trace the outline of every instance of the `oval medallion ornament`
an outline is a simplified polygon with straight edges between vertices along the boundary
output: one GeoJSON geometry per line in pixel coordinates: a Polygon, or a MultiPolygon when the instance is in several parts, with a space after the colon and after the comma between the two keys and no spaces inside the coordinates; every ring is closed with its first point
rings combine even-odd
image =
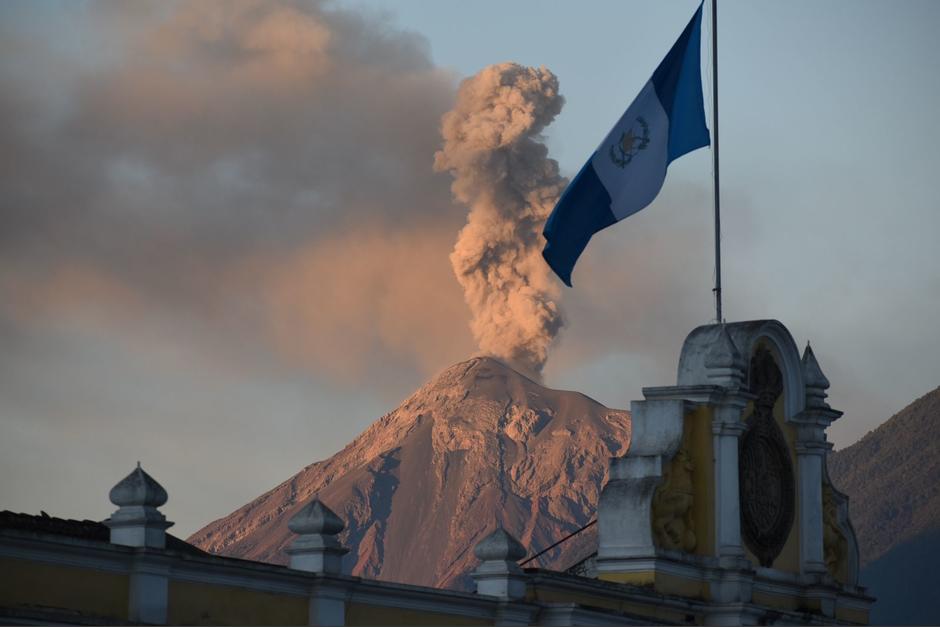
{"type": "Polygon", "coordinates": [[[781,373],[769,351],[758,347],[750,363],[750,391],[757,395],[753,411],[745,421],[747,427],[739,442],[739,495],[742,537],[746,545],[764,567],[770,567],[782,550],[791,530],[795,515],[795,499],[794,476],[789,452],[783,435],[773,416],[773,407],[783,390],[781,373]]]}

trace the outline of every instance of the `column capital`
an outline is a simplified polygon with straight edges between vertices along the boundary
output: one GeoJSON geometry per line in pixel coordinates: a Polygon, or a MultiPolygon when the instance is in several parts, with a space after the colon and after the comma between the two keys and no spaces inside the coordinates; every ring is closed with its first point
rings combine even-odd
{"type": "Polygon", "coordinates": [[[714,429],[718,425],[727,425],[732,431],[727,434],[731,436],[739,424],[743,430],[744,424],[742,420],[744,410],[747,406],[756,396],[749,392],[740,389],[725,393],[715,400],[713,407],[713,433],[719,433],[714,429]]]}
{"type": "Polygon", "coordinates": [[[810,425],[817,426],[824,429],[829,427],[834,421],[843,415],[842,411],[829,408],[815,408],[809,407],[789,418],[789,422],[800,425],[810,425]]]}
{"type": "Polygon", "coordinates": [[[728,436],[738,438],[746,431],[747,425],[743,422],[720,422],[716,421],[712,423],[712,434],[719,436],[728,436]]]}
{"type": "Polygon", "coordinates": [[[809,440],[798,440],[795,444],[795,448],[797,455],[812,455],[825,456],[833,448],[833,444],[827,441],[809,440]]]}

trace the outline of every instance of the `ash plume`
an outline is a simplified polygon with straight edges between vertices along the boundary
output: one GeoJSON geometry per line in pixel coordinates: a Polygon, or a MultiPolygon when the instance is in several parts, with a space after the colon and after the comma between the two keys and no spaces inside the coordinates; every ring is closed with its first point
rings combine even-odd
{"type": "Polygon", "coordinates": [[[530,373],[540,375],[552,342],[564,323],[558,303],[560,288],[541,256],[541,229],[568,180],[559,175],[557,162],[549,158],[540,134],[560,111],[565,101],[558,91],[558,78],[546,68],[529,68],[511,62],[489,66],[460,84],[455,108],[442,117],[443,149],[435,153],[435,169],[453,174],[452,192],[457,201],[469,207],[468,223],[461,229],[450,260],[472,314],[470,328],[482,352],[501,358],[530,373]]]}

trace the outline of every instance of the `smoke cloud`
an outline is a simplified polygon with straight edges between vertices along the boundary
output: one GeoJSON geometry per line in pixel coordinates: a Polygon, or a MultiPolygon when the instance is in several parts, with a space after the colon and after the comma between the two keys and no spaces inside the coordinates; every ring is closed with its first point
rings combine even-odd
{"type": "Polygon", "coordinates": [[[434,172],[429,159],[440,146],[439,119],[453,104],[457,76],[432,64],[427,40],[397,27],[390,17],[348,10],[329,1],[198,0],[160,3],[64,3],[53,10],[40,3],[0,3],[0,346],[0,417],[0,493],[10,509],[92,518],[108,515],[100,492],[140,457],[171,492],[175,522],[183,535],[232,509],[312,460],[328,456],[434,372],[468,355],[474,346],[461,293],[445,260],[466,212],[452,201],[447,177],[434,172]],[[81,476],[81,486],[59,479],[81,476]]]}
{"type": "Polygon", "coordinates": [[[550,345],[564,324],[558,301],[560,288],[541,256],[541,229],[568,180],[560,176],[557,162],[547,157],[548,150],[539,135],[560,111],[565,101],[558,91],[558,78],[545,68],[529,68],[511,62],[489,66],[460,84],[455,108],[442,117],[443,149],[435,153],[435,169],[453,174],[452,192],[457,201],[471,208],[466,225],[461,229],[450,260],[472,314],[470,327],[481,351],[504,359],[530,373],[539,375],[546,361],[550,345]]]}
{"type": "Polygon", "coordinates": [[[323,2],[167,2],[148,6],[82,4],[39,21],[26,6],[0,6],[0,129],[2,197],[0,201],[0,289],[0,322],[11,336],[23,335],[25,328],[71,321],[125,335],[132,347],[141,335],[141,311],[160,323],[162,337],[196,337],[189,345],[207,355],[217,354],[218,347],[244,347],[244,355],[219,359],[223,363],[260,363],[260,352],[292,372],[300,362],[312,373],[353,384],[363,377],[382,380],[392,362],[410,388],[474,349],[461,292],[444,262],[465,212],[451,200],[448,178],[434,172],[429,161],[440,144],[439,121],[453,103],[456,77],[431,63],[427,42],[414,33],[400,32],[385,17],[362,15],[323,2]],[[431,303],[412,297],[414,280],[435,294],[431,303]],[[414,342],[404,341],[404,329],[416,319],[422,322],[414,342]],[[82,53],[81,42],[97,42],[95,56],[82,53]],[[441,322],[427,324],[429,306],[435,306],[441,322]],[[51,45],[57,31],[77,32],[51,45]],[[22,312],[29,305],[43,315],[22,312]]]}

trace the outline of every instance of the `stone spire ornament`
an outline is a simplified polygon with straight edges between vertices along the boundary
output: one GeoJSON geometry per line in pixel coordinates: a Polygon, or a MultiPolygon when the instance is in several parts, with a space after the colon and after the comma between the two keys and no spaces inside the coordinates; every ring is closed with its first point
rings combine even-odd
{"type": "Polygon", "coordinates": [[[809,342],[808,341],[802,357],[802,366],[804,382],[806,390],[806,406],[809,408],[830,408],[826,401],[827,395],[826,390],[830,387],[830,383],[826,376],[823,374],[809,342]]]}
{"type": "Polygon", "coordinates": [[[708,378],[716,384],[731,388],[737,388],[744,382],[746,371],[746,364],[730,335],[726,324],[721,324],[716,337],[706,355],[704,362],[708,378]]]}
{"type": "Polygon", "coordinates": [[[343,521],[331,510],[318,499],[314,498],[291,518],[287,527],[299,536],[286,551],[290,556],[290,568],[311,572],[328,573],[341,573],[341,562],[348,549],[342,546],[336,537],[345,527],[343,521]]]}
{"type": "Polygon", "coordinates": [[[110,501],[119,507],[104,524],[110,528],[110,541],[114,544],[136,547],[165,548],[166,540],[166,529],[173,525],[157,508],[165,504],[168,499],[167,492],[154,478],[144,471],[138,461],[137,466],[133,471],[112,488],[109,494],[110,501]]]}
{"type": "Polygon", "coordinates": [[[500,526],[475,546],[474,553],[482,562],[471,575],[476,583],[478,594],[493,596],[508,599],[524,598],[526,586],[523,572],[517,562],[528,554],[525,547],[500,526]]]}

